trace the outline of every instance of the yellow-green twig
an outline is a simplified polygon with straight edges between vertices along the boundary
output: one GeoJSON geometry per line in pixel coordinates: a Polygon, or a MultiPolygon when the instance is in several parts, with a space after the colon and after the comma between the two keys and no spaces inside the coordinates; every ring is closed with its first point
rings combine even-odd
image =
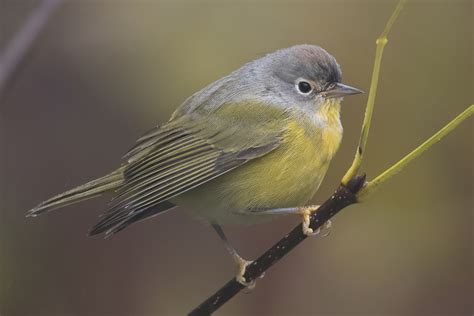
{"type": "Polygon", "coordinates": [[[359,145],[356,151],[354,159],[352,164],[342,179],[341,183],[345,185],[358,173],[365,152],[372,116],[378,84],[381,62],[384,48],[388,41],[387,36],[392,26],[399,15],[406,1],[407,0],[400,0],[395,10],[386,25],[382,33],[376,41],[376,53],[368,98],[365,115],[359,142],[359,145]]]}
{"type": "Polygon", "coordinates": [[[383,172],[373,180],[368,182],[365,186],[358,194],[359,199],[366,197],[370,193],[371,193],[381,184],[394,175],[399,172],[411,161],[420,155],[429,148],[441,140],[445,136],[453,130],[462,122],[474,113],[474,105],[470,105],[469,107],[441,129],[414,150],[404,157],[399,161],[383,172]]]}

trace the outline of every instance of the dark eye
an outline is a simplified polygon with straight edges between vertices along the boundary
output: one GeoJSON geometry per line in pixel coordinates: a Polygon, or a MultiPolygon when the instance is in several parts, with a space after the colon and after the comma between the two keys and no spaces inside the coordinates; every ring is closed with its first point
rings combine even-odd
{"type": "Polygon", "coordinates": [[[311,85],[311,84],[306,81],[299,81],[297,84],[297,88],[300,93],[305,94],[309,94],[312,90],[313,89],[311,85]]]}

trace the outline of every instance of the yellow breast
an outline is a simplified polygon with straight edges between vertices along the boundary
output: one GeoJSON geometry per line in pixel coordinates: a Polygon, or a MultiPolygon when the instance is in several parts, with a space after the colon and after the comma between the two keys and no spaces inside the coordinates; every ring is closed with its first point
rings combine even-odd
{"type": "Polygon", "coordinates": [[[310,120],[295,119],[288,123],[287,130],[281,146],[273,152],[267,155],[249,163],[240,170],[235,171],[241,173],[241,179],[237,185],[233,185],[229,190],[237,189],[242,192],[250,188],[250,192],[254,192],[255,196],[248,196],[247,203],[255,207],[289,207],[303,205],[315,194],[325,175],[331,160],[339,146],[342,135],[338,112],[337,119],[332,110],[320,114],[318,123],[325,122],[323,126],[315,124],[310,120]]]}
{"type": "Polygon", "coordinates": [[[286,131],[281,145],[271,153],[251,161],[240,167],[218,178],[206,185],[206,193],[196,190],[192,195],[200,197],[193,200],[192,207],[204,217],[222,223],[254,223],[270,218],[253,215],[244,215],[250,209],[257,209],[304,206],[317,190],[323,179],[333,156],[340,144],[342,133],[339,118],[339,106],[334,106],[330,108],[321,108],[316,117],[312,118],[297,116],[287,121],[286,131]]]}

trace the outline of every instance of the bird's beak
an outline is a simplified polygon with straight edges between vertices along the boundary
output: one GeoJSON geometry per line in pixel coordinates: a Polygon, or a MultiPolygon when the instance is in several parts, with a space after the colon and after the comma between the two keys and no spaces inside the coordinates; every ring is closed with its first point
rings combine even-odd
{"type": "Polygon", "coordinates": [[[340,83],[336,83],[323,92],[324,97],[329,98],[343,97],[347,95],[351,95],[356,94],[363,93],[363,91],[353,87],[340,83]]]}

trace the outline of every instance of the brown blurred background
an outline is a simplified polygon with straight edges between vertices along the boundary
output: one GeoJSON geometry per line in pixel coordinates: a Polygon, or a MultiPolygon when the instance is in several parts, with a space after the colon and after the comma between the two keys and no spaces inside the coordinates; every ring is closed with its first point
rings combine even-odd
{"type": "MultiPolygon", "coordinates": [[[[86,232],[106,205],[107,197],[77,205],[34,219],[25,219],[25,211],[44,199],[114,169],[120,162],[120,158],[142,132],[167,119],[175,107],[192,93],[252,59],[279,48],[301,43],[319,44],[334,55],[343,68],[345,82],[368,91],[376,41],[397,1],[179,1],[66,1],[54,15],[0,101],[0,315],[183,315],[232,277],[236,268],[213,230],[178,210],[133,226],[109,240],[86,237],[86,232]]],[[[473,311],[473,127],[472,118],[385,185],[365,203],[347,208],[335,218],[330,237],[309,239],[269,271],[250,295],[240,294],[221,309],[217,315],[471,315],[473,311]]],[[[386,47],[375,112],[364,169],[370,177],[376,176],[473,102],[473,1],[443,0],[437,1],[409,1],[395,26],[386,47]]],[[[367,94],[349,98],[344,102],[342,116],[345,132],[343,143],[314,202],[321,202],[331,193],[353,158],[367,94]]],[[[289,217],[266,224],[250,227],[233,227],[226,229],[233,244],[248,259],[254,258],[292,228],[299,220],[289,217]]],[[[39,1],[0,0],[1,51],[39,1]]]]}

